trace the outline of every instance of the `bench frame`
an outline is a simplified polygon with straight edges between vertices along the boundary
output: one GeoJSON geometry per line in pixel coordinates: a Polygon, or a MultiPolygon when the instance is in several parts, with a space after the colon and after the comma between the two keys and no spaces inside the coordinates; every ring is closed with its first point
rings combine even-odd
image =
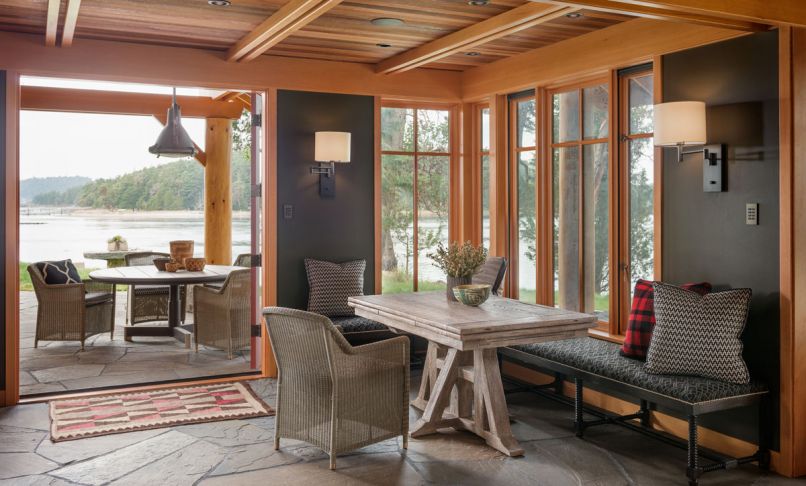
{"type": "Polygon", "coordinates": [[[585,429],[598,425],[611,424],[620,425],[688,451],[686,475],[690,486],[697,486],[699,477],[708,472],[724,469],[731,469],[746,463],[757,462],[762,469],[768,469],[770,457],[767,445],[769,441],[766,433],[769,414],[768,392],[764,391],[703,402],[688,402],[544,358],[511,348],[499,348],[499,357],[519,365],[540,371],[554,372],[554,382],[542,385],[530,385],[507,378],[521,386],[507,393],[530,392],[574,406],[574,427],[577,437],[583,438],[585,429]],[[752,455],[739,458],[731,458],[699,447],[697,423],[699,415],[751,405],[759,403],[759,449],[752,455]],[[635,413],[624,415],[616,415],[583,404],[584,384],[589,384],[638,397],[640,401],[639,409],[635,413]],[[688,418],[688,440],[684,441],[652,428],[650,422],[651,413],[658,405],[681,412],[688,418]],[[563,395],[563,384],[567,377],[573,379],[575,386],[575,395],[572,400],[563,395]],[[584,420],[583,412],[596,416],[597,420],[584,420]],[[710,463],[701,465],[699,461],[700,456],[710,459],[710,463]]]}

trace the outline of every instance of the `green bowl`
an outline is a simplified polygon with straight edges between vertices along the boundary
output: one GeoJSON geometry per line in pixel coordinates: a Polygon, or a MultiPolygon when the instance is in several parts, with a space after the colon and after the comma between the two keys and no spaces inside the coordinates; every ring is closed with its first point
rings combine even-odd
{"type": "Polygon", "coordinates": [[[491,286],[488,284],[471,284],[467,285],[458,285],[453,288],[453,292],[458,301],[469,306],[478,306],[484,303],[490,297],[491,291],[491,286]]]}

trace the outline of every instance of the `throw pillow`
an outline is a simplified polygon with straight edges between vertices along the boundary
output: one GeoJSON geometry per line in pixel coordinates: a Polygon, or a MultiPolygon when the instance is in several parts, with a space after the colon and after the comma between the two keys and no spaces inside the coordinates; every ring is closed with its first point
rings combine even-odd
{"type": "Polygon", "coordinates": [[[742,357],[743,345],[741,338],[747,319],[752,293],[751,289],[736,289],[703,295],[663,283],[654,283],[656,324],[647,356],[646,371],[655,374],[693,375],[744,385],[750,381],[749,371],[742,357]]]}
{"type": "Polygon", "coordinates": [[[61,261],[49,261],[37,262],[36,266],[43,276],[46,283],[53,285],[83,283],[78,271],[70,259],[61,261]]]}
{"type": "Polygon", "coordinates": [[[358,260],[341,263],[336,263],[312,259],[305,259],[305,264],[309,286],[308,311],[331,317],[354,315],[354,309],[348,305],[348,298],[363,295],[364,272],[366,265],[366,260],[358,260]]]}
{"type": "MultiPolygon", "coordinates": [[[[624,356],[645,361],[655,323],[653,282],[639,279],[636,283],[633,295],[632,307],[630,312],[628,324],[623,345],[620,354],[624,356]]],[[[705,295],[711,291],[711,286],[708,282],[684,284],[682,288],[696,292],[701,295],[705,295]]]]}

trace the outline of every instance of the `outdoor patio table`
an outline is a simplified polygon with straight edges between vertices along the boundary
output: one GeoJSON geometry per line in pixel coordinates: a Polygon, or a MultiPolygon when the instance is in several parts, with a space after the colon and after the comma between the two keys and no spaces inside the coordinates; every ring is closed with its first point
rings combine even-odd
{"type": "Polygon", "coordinates": [[[95,260],[103,260],[107,262],[107,267],[110,268],[117,267],[125,265],[125,255],[142,252],[147,252],[150,250],[136,249],[129,250],[99,251],[95,252],[89,251],[83,253],[83,256],[88,259],[95,260]]]}
{"type": "Polygon", "coordinates": [[[125,339],[129,340],[135,336],[173,336],[189,348],[191,343],[191,326],[181,326],[179,321],[180,311],[180,298],[179,286],[184,285],[190,285],[224,281],[231,272],[242,267],[214,265],[206,265],[203,271],[195,272],[182,271],[172,272],[159,271],[152,265],[146,266],[129,266],[110,268],[93,271],[89,275],[91,279],[104,283],[134,285],[167,285],[169,289],[169,315],[168,326],[125,326],[124,331],[125,339]]]}
{"type": "Polygon", "coordinates": [[[496,350],[500,347],[563,339],[586,335],[589,328],[595,325],[595,316],[493,296],[479,307],[470,307],[457,302],[449,302],[444,291],[351,297],[349,303],[355,310],[356,315],[377,321],[397,330],[420,336],[429,341],[419,393],[411,405],[424,411],[422,418],[413,425],[410,434],[414,438],[434,433],[439,429],[450,427],[467,430],[485,439],[488,445],[510,456],[523,455],[523,450],[512,435],[496,350]]]}

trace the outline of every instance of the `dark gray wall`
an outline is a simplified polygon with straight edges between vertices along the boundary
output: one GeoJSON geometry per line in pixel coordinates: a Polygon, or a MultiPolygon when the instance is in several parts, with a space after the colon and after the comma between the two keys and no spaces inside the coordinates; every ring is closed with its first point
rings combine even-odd
{"type": "Polygon", "coordinates": [[[277,237],[278,271],[278,305],[303,309],[307,307],[308,288],[303,260],[307,257],[339,262],[364,258],[367,262],[363,291],[368,294],[374,291],[374,220],[373,214],[374,160],[374,102],[373,97],[289,91],[279,91],[277,116],[278,184],[278,233],[277,237]],[[351,163],[336,165],[336,195],[331,199],[319,197],[319,177],[309,173],[314,162],[314,135],[315,131],[344,131],[352,133],[351,163]],[[294,213],[293,219],[283,219],[283,205],[293,205],[294,213]]]}
{"type": "MultiPolygon", "coordinates": [[[[6,102],[5,94],[6,90],[6,71],[0,71],[0,161],[4,161],[0,167],[5,167],[6,142],[5,138],[6,102]]],[[[5,358],[5,319],[3,318],[0,325],[0,390],[5,390],[5,358]]],[[[5,211],[0,209],[0,254],[5,254],[5,211]]],[[[0,170],[0,201],[5,201],[5,170],[0,170]]],[[[5,316],[5,300],[0,298],[0,316],[5,316]]],[[[0,259],[0,275],[4,276],[6,271],[4,259],[0,259]]],[[[0,295],[5,295],[5,280],[3,277],[0,281],[0,295]]]]}
{"type": "MultiPolygon", "coordinates": [[[[663,61],[663,101],[699,100],[707,103],[708,143],[727,143],[726,191],[721,193],[703,193],[702,188],[702,159],[691,154],[679,165],[671,152],[665,153],[663,199],[663,279],[673,283],[709,281],[718,288],[749,287],[754,292],[749,321],[744,337],[746,360],[754,376],[765,381],[777,392],[779,368],[779,229],[777,32],[767,32],[664,56],[663,61]],[[759,223],[757,227],[745,225],[744,212],[746,203],[759,203],[759,223]]],[[[743,438],[754,439],[757,416],[754,411],[744,410],[705,418],[703,424],[743,438]]],[[[777,415],[771,423],[777,428],[777,415]]]]}

